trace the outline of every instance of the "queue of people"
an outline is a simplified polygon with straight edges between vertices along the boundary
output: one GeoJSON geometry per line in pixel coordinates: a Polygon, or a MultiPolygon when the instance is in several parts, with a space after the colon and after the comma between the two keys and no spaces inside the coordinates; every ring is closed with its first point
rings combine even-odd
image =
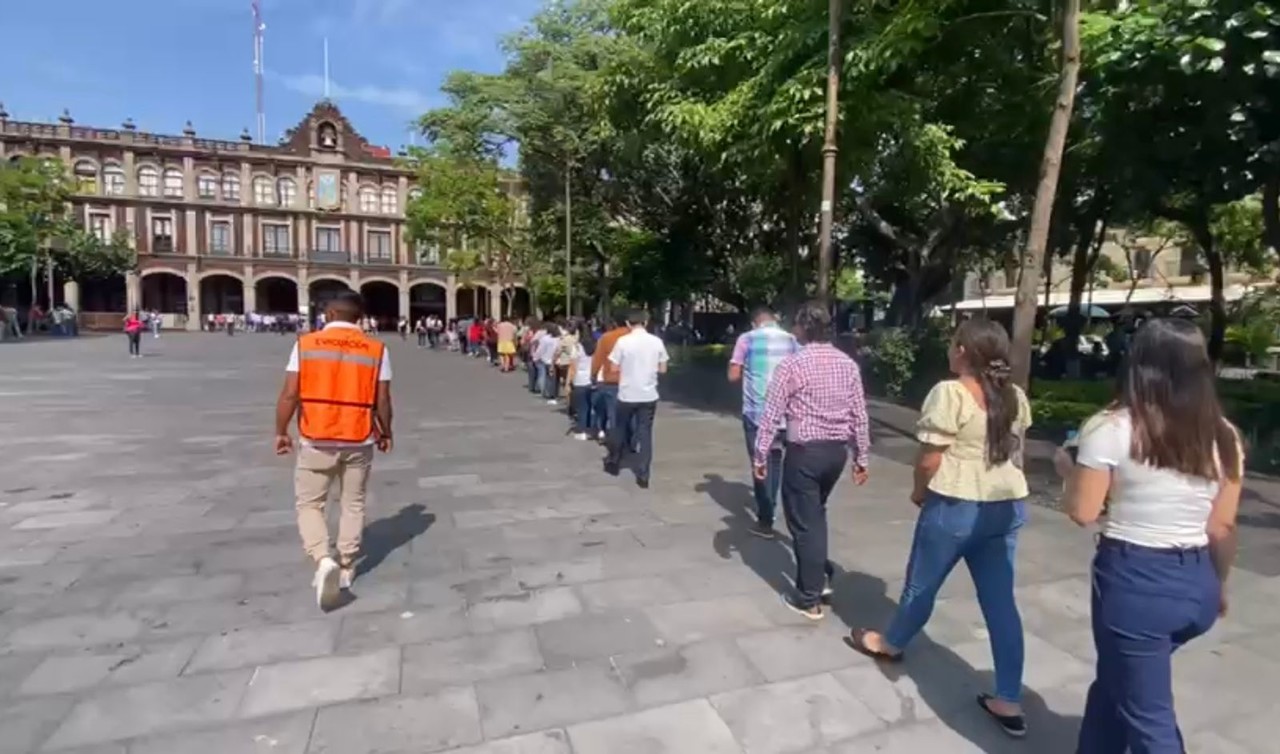
{"type": "MultiPolygon", "coordinates": [[[[1228,607],[1226,585],[1233,561],[1244,452],[1237,432],[1222,415],[1204,337],[1194,323],[1152,319],[1135,333],[1115,401],[1082,427],[1075,456],[1065,447],[1054,458],[1064,483],[1064,509],[1079,526],[1101,526],[1093,564],[1092,625],[1098,660],[1077,745],[1079,754],[1174,754],[1184,751],[1173,705],[1171,659],[1174,651],[1208,631],[1228,607]]],[[[925,399],[915,433],[919,444],[908,501],[918,509],[903,590],[887,626],[854,628],[845,639],[846,646],[882,664],[901,662],[931,617],[938,593],[959,561],[966,562],[986,625],[995,669],[992,688],[975,701],[1003,732],[1018,739],[1029,734],[1022,706],[1025,657],[1023,629],[1015,591],[1018,538],[1027,521],[1024,446],[1033,419],[1027,395],[1011,381],[1010,341],[1003,325],[972,318],[958,326],[948,350],[952,378],[939,382],[925,399]]],[[[743,389],[742,425],[755,498],[755,536],[773,540],[779,503],[795,555],[794,588],[783,596],[785,606],[812,622],[824,619],[839,570],[829,557],[827,510],[831,494],[847,468],[854,485],[864,486],[870,475],[870,424],[861,373],[855,360],[833,345],[830,310],[816,302],[799,308],[789,333],[768,308],[754,311],[752,329],[736,337],[727,377],[743,389]]],[[[288,426],[301,406],[302,447],[296,474],[298,522],[305,548],[316,562],[315,588],[320,605],[331,605],[354,578],[372,448],[391,449],[390,364],[384,345],[359,331],[360,300],[354,294],[330,304],[325,332],[341,331],[343,338],[306,336],[296,346],[277,410],[277,453],[293,452],[288,426]],[[330,550],[321,512],[329,488],[340,481],[343,511],[336,556],[330,550]]],[[[605,444],[604,471],[615,476],[629,457],[638,487],[650,487],[659,379],[670,363],[664,342],[649,332],[646,311],[620,314],[607,331],[580,320],[452,323],[463,353],[480,352],[506,373],[523,364],[526,389],[551,405],[567,399],[574,437],[605,444]]],[[[132,341],[141,321],[125,323],[132,341]]]]}

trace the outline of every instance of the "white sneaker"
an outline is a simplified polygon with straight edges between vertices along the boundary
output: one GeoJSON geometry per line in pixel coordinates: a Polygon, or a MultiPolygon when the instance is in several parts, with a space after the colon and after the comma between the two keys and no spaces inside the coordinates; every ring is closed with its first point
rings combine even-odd
{"type": "Polygon", "coordinates": [[[588,435],[585,433],[575,433],[573,436],[575,440],[584,441],[588,440],[588,435]]]}
{"type": "Polygon", "coordinates": [[[602,430],[598,432],[597,439],[600,441],[604,441],[606,438],[606,432],[602,430]]]}
{"type": "Polygon", "coordinates": [[[317,604],[320,609],[327,611],[336,606],[337,600],[339,594],[340,568],[336,561],[329,557],[325,557],[318,564],[313,583],[316,590],[317,604]]]}
{"type": "Polygon", "coordinates": [[[548,405],[557,405],[558,401],[554,399],[550,399],[546,401],[548,405]]]}

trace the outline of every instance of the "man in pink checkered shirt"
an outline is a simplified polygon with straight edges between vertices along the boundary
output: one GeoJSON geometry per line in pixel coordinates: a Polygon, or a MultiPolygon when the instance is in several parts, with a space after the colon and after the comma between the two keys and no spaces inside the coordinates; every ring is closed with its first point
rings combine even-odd
{"type": "Polygon", "coordinates": [[[831,344],[832,324],[827,308],[820,303],[810,302],[797,312],[795,332],[803,348],[778,364],[769,383],[754,451],[754,463],[756,478],[764,478],[769,450],[780,427],[785,427],[785,448],[781,488],[784,514],[791,533],[797,567],[796,594],[783,597],[790,608],[814,621],[823,618],[822,600],[831,593],[828,583],[834,569],[828,558],[826,506],[851,450],[853,458],[852,473],[855,484],[866,484],[869,453],[869,422],[861,374],[856,362],[831,344]]]}

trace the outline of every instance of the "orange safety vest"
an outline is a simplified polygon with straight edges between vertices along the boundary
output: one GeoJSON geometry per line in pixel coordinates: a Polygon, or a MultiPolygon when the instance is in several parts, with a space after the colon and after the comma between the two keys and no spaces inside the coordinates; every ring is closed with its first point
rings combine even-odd
{"type": "Polygon", "coordinates": [[[302,336],[298,340],[300,406],[298,422],[300,436],[315,441],[365,442],[373,432],[373,419],[377,388],[385,345],[353,328],[322,329],[302,336]]]}

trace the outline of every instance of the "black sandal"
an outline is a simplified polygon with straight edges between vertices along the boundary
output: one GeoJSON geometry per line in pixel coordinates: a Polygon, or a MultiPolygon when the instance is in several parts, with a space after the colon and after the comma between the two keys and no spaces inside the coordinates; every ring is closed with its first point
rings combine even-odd
{"type": "Polygon", "coordinates": [[[990,707],[988,703],[996,698],[992,695],[984,693],[977,696],[977,702],[984,712],[995,721],[1006,734],[1014,738],[1022,739],[1028,733],[1024,715],[1001,715],[994,712],[990,707]]]}
{"type": "Polygon", "coordinates": [[[856,652],[879,662],[897,663],[903,660],[904,654],[900,652],[895,654],[872,649],[866,645],[865,640],[868,629],[856,629],[844,638],[844,643],[856,652]]]}

